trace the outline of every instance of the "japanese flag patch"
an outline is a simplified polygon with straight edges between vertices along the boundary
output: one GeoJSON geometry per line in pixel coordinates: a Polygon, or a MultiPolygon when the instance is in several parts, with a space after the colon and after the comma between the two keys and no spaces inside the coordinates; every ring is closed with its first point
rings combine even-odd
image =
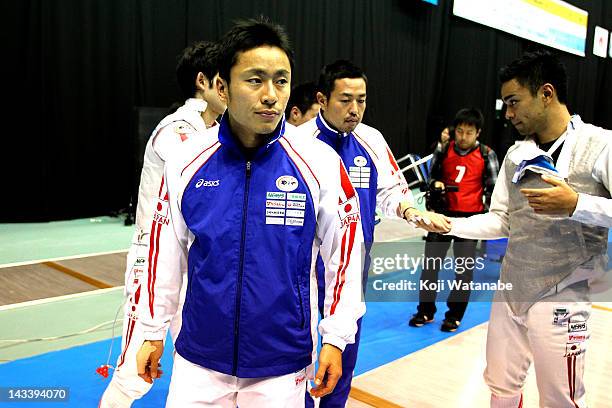
{"type": "Polygon", "coordinates": [[[358,222],[360,220],[360,216],[357,196],[356,195],[351,198],[339,204],[339,215],[341,222],[342,227],[349,225],[349,224],[358,222]]]}

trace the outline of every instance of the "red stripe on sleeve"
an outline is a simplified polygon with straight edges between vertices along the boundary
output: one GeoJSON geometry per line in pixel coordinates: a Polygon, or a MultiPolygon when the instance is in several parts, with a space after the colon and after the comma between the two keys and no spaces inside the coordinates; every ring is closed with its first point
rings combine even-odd
{"type": "Polygon", "coordinates": [[[159,253],[159,237],[163,223],[158,223],[157,228],[155,242],[155,249],[153,266],[152,271],[150,275],[150,287],[149,306],[151,317],[154,317],[154,308],[153,306],[155,294],[155,286],[157,262],[159,253]]]}
{"type": "MultiPolygon", "coordinates": [[[[150,234],[149,250],[148,263],[148,273],[147,288],[149,299],[152,297],[152,286],[151,284],[152,280],[153,268],[154,252],[156,251],[155,244],[156,242],[157,222],[153,221],[150,234]]],[[[151,305],[151,299],[149,301],[149,305],[151,305]]]]}
{"type": "Polygon", "coordinates": [[[571,400],[575,407],[575,408],[579,408],[578,404],[575,401],[575,391],[576,371],[576,362],[577,356],[572,356],[572,387],[571,400]]]}
{"type": "Polygon", "coordinates": [[[393,156],[393,155],[389,149],[387,147],[386,149],[387,153],[390,163],[395,171],[399,171],[399,167],[393,156]]]}
{"type": "Polygon", "coordinates": [[[354,242],[355,235],[357,223],[351,223],[349,226],[349,241],[347,250],[346,255],[346,261],[343,266],[341,272],[339,271],[340,275],[337,280],[338,288],[336,298],[332,306],[330,311],[330,315],[333,315],[336,307],[340,299],[343,287],[345,280],[345,273],[349,263],[354,242]]]}
{"type": "Polygon", "coordinates": [[[119,368],[124,362],[125,360],[125,355],[129,345],[132,337],[135,324],[135,320],[134,320],[130,318],[130,321],[127,333],[126,334],[127,338],[126,342],[125,347],[122,353],[120,362],[118,365],[119,368]]]}
{"type": "Polygon", "coordinates": [[[141,285],[139,285],[134,296],[135,302],[133,302],[137,305],[139,303],[140,295],[141,285]]]}
{"type": "Polygon", "coordinates": [[[161,196],[165,182],[164,176],[162,174],[162,177],[159,190],[158,195],[158,197],[162,197],[161,196]]]}
{"type": "Polygon", "coordinates": [[[332,307],[330,313],[333,314],[335,310],[336,305],[338,301],[338,289],[340,285],[341,271],[343,270],[344,266],[346,239],[348,233],[348,229],[346,229],[341,242],[341,252],[339,265],[336,274],[336,282],[334,287],[332,307]]]}

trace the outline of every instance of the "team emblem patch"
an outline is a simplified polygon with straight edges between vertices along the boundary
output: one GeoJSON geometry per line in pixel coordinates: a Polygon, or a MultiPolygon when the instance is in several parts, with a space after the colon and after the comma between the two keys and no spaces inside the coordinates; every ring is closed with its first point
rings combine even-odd
{"type": "Polygon", "coordinates": [[[356,156],[353,161],[354,165],[348,168],[349,172],[349,177],[351,182],[355,188],[369,188],[371,168],[367,166],[367,159],[363,156],[356,156]]]}
{"type": "Polygon", "coordinates": [[[174,127],[174,132],[178,134],[183,142],[188,139],[190,134],[194,132],[194,129],[189,126],[185,124],[180,124],[174,127]]]}
{"type": "Polygon", "coordinates": [[[276,187],[280,190],[286,192],[290,192],[295,190],[298,186],[298,181],[295,177],[288,175],[283,175],[285,176],[280,176],[276,181],[276,187]]]}
{"type": "Polygon", "coordinates": [[[367,164],[367,160],[365,157],[361,156],[357,156],[354,158],[354,162],[355,166],[359,167],[363,167],[367,164]]]}

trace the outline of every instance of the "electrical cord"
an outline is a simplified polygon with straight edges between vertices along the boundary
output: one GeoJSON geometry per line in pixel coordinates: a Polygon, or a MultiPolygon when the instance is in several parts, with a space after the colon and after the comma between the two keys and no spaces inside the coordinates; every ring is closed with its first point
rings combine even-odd
{"type": "MultiPolygon", "coordinates": [[[[63,339],[72,337],[93,332],[111,324],[113,325],[113,334],[114,332],[114,327],[118,318],[116,316],[115,320],[106,321],[90,328],[78,332],[62,335],[56,336],[35,338],[25,339],[0,339],[0,343],[21,344],[42,341],[50,341],[63,339]]],[[[4,348],[9,346],[0,346],[0,348],[4,348]]]]}

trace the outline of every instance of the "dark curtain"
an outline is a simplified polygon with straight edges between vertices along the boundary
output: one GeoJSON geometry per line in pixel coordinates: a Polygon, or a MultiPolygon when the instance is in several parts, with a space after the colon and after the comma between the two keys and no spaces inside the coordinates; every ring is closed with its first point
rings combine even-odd
{"type": "MultiPolygon", "coordinates": [[[[512,141],[512,131],[494,110],[500,87],[496,76],[500,66],[519,56],[525,50],[543,47],[452,15],[452,1],[442,0],[437,7],[418,0],[362,0],[340,1],[312,0],[173,0],[8,0],[0,5],[4,19],[5,56],[2,71],[8,90],[2,173],[8,186],[2,205],[0,222],[54,220],[109,214],[127,206],[134,193],[133,178],[135,172],[133,112],[135,106],[166,107],[181,99],[174,75],[177,54],[193,40],[218,38],[238,18],[265,15],[286,27],[297,54],[293,84],[316,79],[321,66],[338,58],[349,58],[365,69],[369,79],[366,122],[382,131],[397,157],[409,152],[425,155],[443,125],[463,106],[481,107],[486,119],[482,139],[503,154],[512,141]]],[[[612,129],[612,61],[591,55],[594,25],[606,26],[612,19],[612,4],[604,0],[571,0],[572,4],[590,12],[586,58],[560,53],[570,73],[570,108],[588,121],[612,129]]]]}

